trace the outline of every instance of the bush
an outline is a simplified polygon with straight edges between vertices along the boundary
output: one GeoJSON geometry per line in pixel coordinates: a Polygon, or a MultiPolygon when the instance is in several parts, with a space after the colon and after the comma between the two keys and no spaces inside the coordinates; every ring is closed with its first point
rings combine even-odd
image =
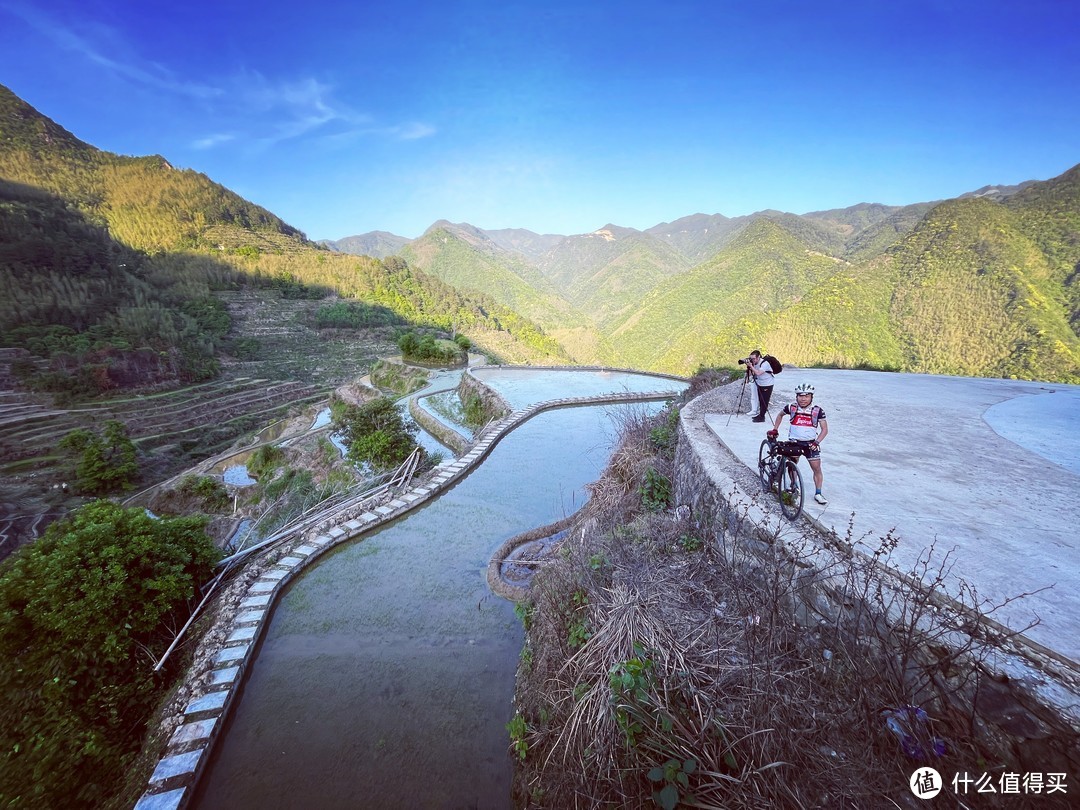
{"type": "Polygon", "coordinates": [[[178,489],[182,495],[200,500],[205,511],[212,512],[219,512],[229,507],[230,501],[228,492],[223,483],[212,477],[188,475],[181,480],[178,489]]]}
{"type": "Polygon", "coordinates": [[[272,445],[262,445],[251,455],[246,464],[249,474],[259,480],[276,469],[284,462],[285,454],[281,449],[272,445]]]}
{"type": "Polygon", "coordinates": [[[208,579],[219,553],[204,532],[205,518],[151,519],[142,508],[124,509],[107,501],[93,501],[66,519],[50,525],[43,537],[0,565],[0,692],[0,806],[85,808],[98,807],[116,790],[140,744],[147,719],[163,695],[167,675],[152,673],[152,665],[172,641],[171,631],[185,620],[198,584],[208,579]]]}
{"type": "Polygon", "coordinates": [[[415,425],[406,423],[394,402],[387,397],[381,397],[359,406],[348,406],[335,422],[348,448],[348,457],[353,461],[369,463],[377,469],[389,469],[402,463],[417,445],[414,438],[418,430],[415,425]]]}
{"type": "Polygon", "coordinates": [[[669,479],[652,467],[648,467],[645,473],[644,479],[640,487],[640,491],[642,506],[646,511],[661,511],[670,506],[672,498],[671,485],[669,479]]]}
{"type": "Polygon", "coordinates": [[[103,437],[86,429],[78,429],[67,434],[59,443],[59,448],[68,451],[74,462],[72,471],[75,477],[75,486],[79,492],[91,494],[104,494],[118,490],[128,490],[138,474],[136,459],[136,449],[127,432],[126,425],[116,420],[110,420],[105,423],[103,437]]]}
{"type": "MultiPolygon", "coordinates": [[[[425,362],[450,363],[461,361],[465,350],[469,346],[462,346],[459,341],[438,340],[430,334],[426,334],[419,336],[413,332],[407,332],[398,337],[398,345],[403,357],[425,362]]],[[[468,339],[461,337],[468,343],[468,339]]]]}

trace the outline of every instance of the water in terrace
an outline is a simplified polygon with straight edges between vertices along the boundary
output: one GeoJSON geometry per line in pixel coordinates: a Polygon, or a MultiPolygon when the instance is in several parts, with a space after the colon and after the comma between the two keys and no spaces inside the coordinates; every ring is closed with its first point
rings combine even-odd
{"type": "MultiPolygon", "coordinates": [[[[438,499],[377,532],[332,551],[300,577],[280,600],[233,716],[202,779],[195,804],[199,808],[509,807],[512,768],[505,725],[511,717],[514,674],[524,635],[510,603],[490,593],[485,574],[490,555],[506,538],[577,511],[585,500],[584,485],[596,479],[610,454],[621,412],[654,404],[563,409],[542,413],[506,436],[478,468],[438,499]]],[[[539,391],[538,400],[564,395],[556,378],[548,377],[557,390],[539,391]]]]}
{"type": "Polygon", "coordinates": [[[533,403],[553,398],[592,396],[607,393],[662,391],[682,391],[686,384],[672,379],[618,371],[565,370],[540,372],[521,367],[477,368],[473,373],[478,379],[498,391],[514,409],[524,408],[533,403]]]}

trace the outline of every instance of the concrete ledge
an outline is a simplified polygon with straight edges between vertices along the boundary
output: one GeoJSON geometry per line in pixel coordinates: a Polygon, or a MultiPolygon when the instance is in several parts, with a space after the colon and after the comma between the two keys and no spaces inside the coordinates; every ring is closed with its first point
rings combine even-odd
{"type": "MultiPolygon", "coordinates": [[[[895,593],[926,586],[864,554],[812,519],[792,524],[779,517],[775,498],[753,498],[723,469],[728,462],[720,442],[704,421],[708,408],[700,396],[681,410],[673,489],[677,505],[688,508],[696,523],[734,556],[734,547],[751,567],[759,560],[780,558],[802,568],[815,562],[800,575],[799,614],[807,625],[836,622],[850,607],[847,593],[827,572],[839,561],[856,555],[869,566],[885,591],[895,593]]],[[[935,679],[926,688],[932,698],[971,714],[975,720],[973,727],[995,740],[1008,740],[1017,763],[1029,771],[1065,770],[1075,773],[1080,761],[1080,676],[1071,660],[1011,632],[986,616],[978,618],[988,637],[974,641],[976,649],[987,652],[983,660],[957,659],[951,664],[975,685],[963,690],[945,691],[946,682],[935,679]]],[[[947,615],[954,630],[972,625],[969,612],[946,595],[935,591],[925,596],[941,615],[947,615]]],[[[921,664],[929,670],[935,665],[929,659],[921,664]]]]}

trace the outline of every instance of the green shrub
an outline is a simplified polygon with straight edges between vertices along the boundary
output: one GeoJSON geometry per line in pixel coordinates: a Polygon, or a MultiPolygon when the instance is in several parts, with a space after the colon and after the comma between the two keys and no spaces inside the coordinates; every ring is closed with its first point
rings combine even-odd
{"type": "Polygon", "coordinates": [[[179,492],[185,496],[201,500],[205,511],[212,512],[219,512],[229,507],[230,499],[227,490],[222,482],[209,476],[186,475],[181,481],[178,487],[179,492]]]}
{"type": "Polygon", "coordinates": [[[451,363],[462,361],[464,351],[469,346],[463,346],[457,341],[440,340],[429,334],[419,335],[412,331],[402,334],[398,339],[398,346],[404,357],[424,362],[451,363]]]}
{"type": "Polygon", "coordinates": [[[131,488],[131,483],[138,475],[135,446],[129,437],[125,425],[117,420],[109,420],[104,424],[103,436],[85,429],[78,429],[67,434],[59,443],[59,448],[68,452],[73,461],[72,465],[76,488],[79,492],[91,494],[103,494],[131,488]]]}
{"type": "Polygon", "coordinates": [[[284,460],[286,454],[279,448],[272,445],[263,445],[256,450],[248,460],[246,464],[249,474],[257,479],[261,479],[280,467],[284,460]]]}
{"type": "Polygon", "coordinates": [[[124,509],[107,501],[95,501],[48,528],[43,537],[15,554],[0,567],[0,737],[0,807],[99,808],[123,779],[140,745],[145,725],[168,683],[167,673],[154,674],[151,667],[173,639],[171,633],[185,621],[198,584],[208,579],[219,553],[204,532],[205,518],[150,518],[142,508],[124,509]]]}
{"type": "Polygon", "coordinates": [[[528,726],[523,716],[519,713],[515,713],[514,717],[506,726],[511,738],[511,746],[515,754],[522,760],[526,759],[528,748],[528,744],[525,738],[528,732],[528,726]]]}
{"type": "Polygon", "coordinates": [[[669,456],[674,449],[676,441],[679,412],[677,408],[671,406],[661,422],[650,430],[650,440],[657,449],[669,456]]]}
{"type": "Polygon", "coordinates": [[[670,506],[672,498],[671,485],[667,478],[653,467],[649,467],[646,471],[643,482],[639,489],[643,508],[647,511],[661,511],[670,506]]]}
{"type": "Polygon", "coordinates": [[[387,397],[380,397],[360,406],[347,406],[335,423],[348,448],[348,457],[354,461],[369,463],[377,469],[390,469],[402,463],[417,445],[414,438],[418,430],[414,424],[406,423],[394,402],[387,397]]]}

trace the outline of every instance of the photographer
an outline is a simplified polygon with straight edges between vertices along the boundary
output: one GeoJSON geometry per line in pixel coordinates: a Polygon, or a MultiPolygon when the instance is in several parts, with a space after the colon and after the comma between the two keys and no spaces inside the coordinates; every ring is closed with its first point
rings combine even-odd
{"type": "Polygon", "coordinates": [[[748,372],[754,375],[759,404],[757,413],[752,417],[752,422],[764,422],[773,390],[774,380],[774,370],[768,361],[763,358],[760,350],[753,350],[745,360],[739,360],[739,364],[745,364],[748,372]]]}

